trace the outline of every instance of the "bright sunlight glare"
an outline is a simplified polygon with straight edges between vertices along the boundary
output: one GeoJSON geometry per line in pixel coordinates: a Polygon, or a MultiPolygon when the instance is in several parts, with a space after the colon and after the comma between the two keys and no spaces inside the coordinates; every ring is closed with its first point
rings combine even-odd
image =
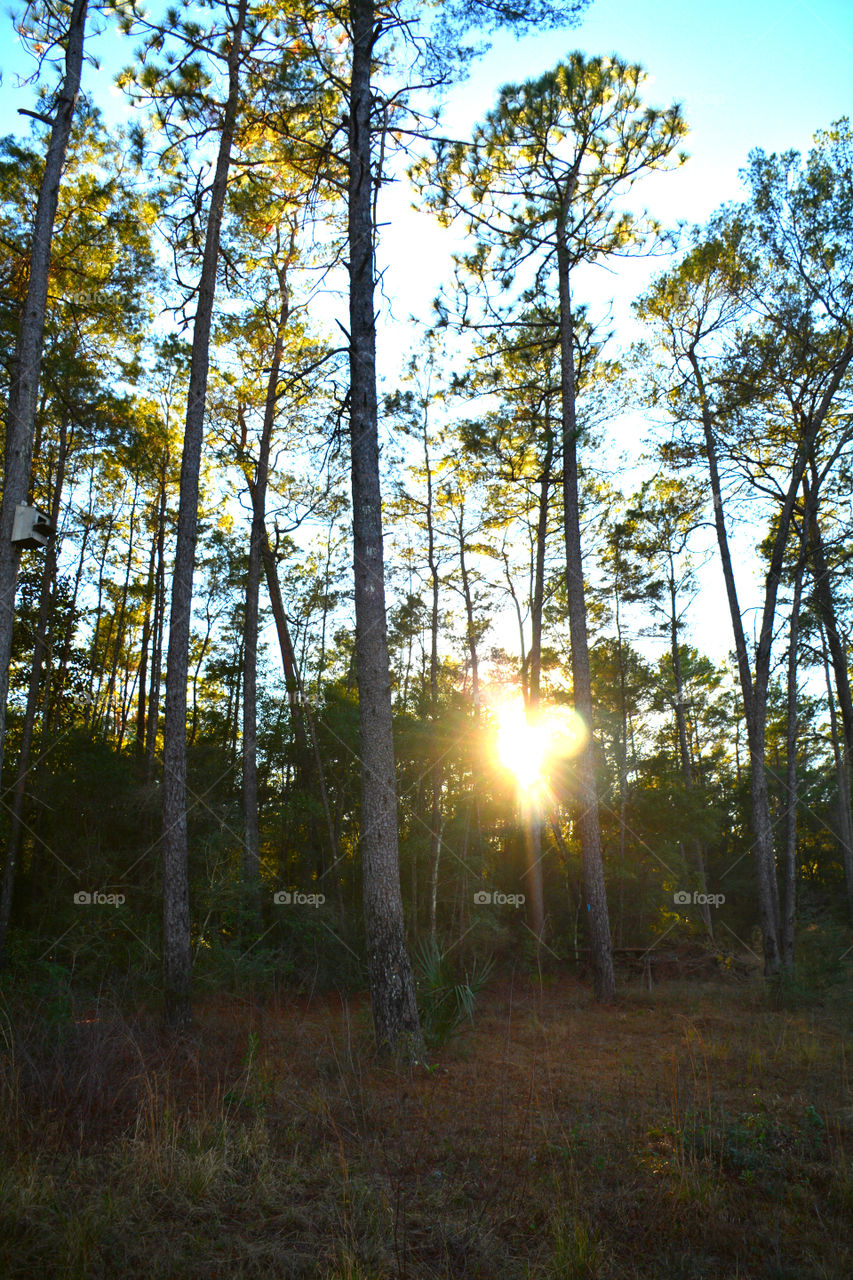
{"type": "Polygon", "coordinates": [[[532,721],[528,720],[525,709],[517,703],[504,703],[497,708],[496,752],[501,765],[514,774],[520,787],[530,791],[539,785],[549,764],[561,759],[573,757],[581,750],[586,740],[586,731],[583,720],[571,708],[555,707],[543,711],[532,721]]]}

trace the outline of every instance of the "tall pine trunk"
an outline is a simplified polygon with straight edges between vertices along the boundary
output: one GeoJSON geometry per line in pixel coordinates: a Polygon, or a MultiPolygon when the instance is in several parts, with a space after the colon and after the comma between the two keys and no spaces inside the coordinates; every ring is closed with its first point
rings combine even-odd
{"type": "Polygon", "coordinates": [[[592,701],[579,513],[576,398],[569,260],[566,238],[566,210],[561,210],[557,230],[561,372],[564,527],[574,707],[586,726],[587,738],[584,747],[575,759],[574,769],[577,785],[577,823],[581,842],[588,926],[593,967],[595,998],[603,1003],[614,998],[615,987],[609,919],[602,857],[593,734],[592,701]]]}
{"type": "Polygon", "coordinates": [[[327,840],[329,845],[330,859],[321,879],[326,875],[332,874],[342,927],[346,926],[339,868],[338,839],[329,801],[318,737],[310,703],[305,694],[289,629],[278,577],[275,556],[266,530],[264,528],[261,549],[266,582],[278,638],[290,708],[292,715],[299,759],[304,762],[303,769],[306,774],[311,771],[309,764],[309,748],[318,795],[323,812],[327,840]]]}
{"type": "Polygon", "coordinates": [[[440,584],[435,544],[433,483],[428,434],[428,418],[425,411],[422,426],[426,484],[427,559],[431,585],[430,642],[430,711],[431,733],[430,749],[432,755],[431,778],[430,845],[429,856],[430,878],[429,921],[430,938],[435,942],[437,931],[437,907],[439,872],[444,821],[441,809],[441,798],[444,772],[440,757],[438,738],[438,640],[440,584]]]}
{"type": "Polygon", "coordinates": [[[773,634],[777,597],[796,499],[819,431],[853,356],[853,336],[845,344],[817,406],[799,420],[799,439],[773,538],[769,563],[765,578],[761,627],[755,655],[755,675],[753,680],[738,601],[724,518],[713,417],[695,350],[687,351],[698,393],[714,510],[716,529],[734,633],[749,745],[754,846],[760,920],[762,929],[766,977],[778,972],[781,962],[781,921],[774,845],[765,766],[767,710],[773,634]]]}
{"type": "Polygon", "coordinates": [[[242,867],[248,924],[259,932],[261,921],[259,815],[258,808],[257,737],[257,659],[259,616],[259,598],[265,530],[265,507],[268,482],[270,451],[283,346],[283,335],[289,312],[289,299],[286,284],[286,267],[279,273],[280,307],[271,366],[269,372],[256,475],[251,489],[252,517],[245,602],[242,761],[242,790],[244,829],[242,867]]]}
{"type": "MultiPolygon", "coordinates": [[[[155,579],[157,563],[157,532],[155,527],[152,533],[145,593],[145,610],[140,648],[140,658],[138,668],[136,718],[134,740],[134,749],[137,760],[141,762],[144,758],[147,699],[148,657],[152,626],[152,607],[155,590],[155,579]]],[[[156,503],[154,510],[156,519],[156,503]]]]}
{"type": "MultiPolygon", "coordinates": [[[[789,648],[787,668],[786,749],[785,843],[783,866],[783,903],[781,937],[783,967],[789,972],[793,972],[796,916],[796,854],[798,786],[797,751],[798,723],[798,694],[797,683],[799,624],[804,566],[802,554],[795,570],[794,594],[789,629],[789,648]]],[[[803,540],[809,536],[804,528],[803,540]]]]}
{"type": "MultiPolygon", "coordinates": [[[[17,866],[21,848],[26,779],[30,769],[32,747],[44,664],[51,605],[51,595],[56,579],[58,549],[55,542],[51,542],[47,550],[40,590],[34,645],[14,791],[2,886],[0,893],[0,967],[4,966],[7,933],[10,920],[17,866]]],[[[68,423],[64,420],[61,424],[56,478],[50,514],[52,526],[57,527],[64,484],[68,444],[68,423]]]]}
{"type": "MultiPolygon", "coordinates": [[[[691,797],[694,783],[692,762],[687,733],[687,724],[684,705],[684,687],[680,648],[678,640],[678,623],[675,567],[670,555],[668,579],[670,602],[670,635],[671,657],[675,690],[675,712],[681,770],[687,797],[691,797]]],[[[707,887],[704,854],[701,840],[697,837],[691,841],[692,861],[699,893],[705,896],[707,887]]],[[[709,941],[713,943],[713,929],[710,906],[704,901],[699,908],[709,941]]]]}
{"type": "Polygon", "coordinates": [[[155,581],[153,636],[145,734],[145,781],[150,784],[154,778],[157,741],[159,730],[163,640],[165,624],[166,596],[165,534],[168,462],[168,448],[165,447],[161,472],[156,545],[157,563],[155,581]]]}
{"type": "MultiPolygon", "coordinates": [[[[813,517],[810,527],[809,545],[815,596],[832,663],[847,760],[853,757],[853,706],[847,661],[846,648],[839,629],[832,576],[828,563],[819,521],[813,517]]],[[[812,494],[816,490],[817,476],[812,466],[812,494]]]]}
{"type": "Polygon", "coordinates": [[[749,748],[754,853],[759,917],[762,933],[766,977],[776,974],[781,962],[780,919],[773,839],[765,770],[766,698],[757,698],[736,587],[726,527],[713,422],[705,391],[704,382],[695,352],[691,351],[689,355],[699,395],[717,538],[731,618],[749,748]]]}
{"type": "Polygon", "coordinates": [[[352,53],[349,113],[348,236],[350,284],[350,418],[356,630],[356,658],[359,699],[361,766],[361,839],[368,974],[377,1044],[420,1057],[422,1046],[413,975],[405,941],[399,871],[396,782],[384,583],[375,346],[374,178],[371,151],[371,67],[374,43],[381,30],[372,0],[351,0],[349,7],[352,53]]]}
{"type": "Polygon", "coordinates": [[[464,508],[461,508],[458,516],[459,540],[460,570],[466,614],[466,638],[469,656],[472,685],[472,700],[475,722],[479,723],[481,712],[481,702],[479,672],[479,659],[477,645],[477,631],[474,614],[474,605],[469,572],[465,554],[464,508]]]}
{"type": "Polygon", "coordinates": [[[239,67],[247,0],[240,0],[228,57],[229,90],[223,117],[218,156],[212,185],[194,329],[180,483],[180,492],[168,644],[164,733],[163,819],[163,947],[165,1014],[167,1024],[178,1030],[191,1024],[191,964],[186,794],[187,743],[186,737],[188,657],[198,516],[199,482],[209,361],[209,346],[219,255],[221,228],[240,92],[239,67]]]}
{"type": "Polygon", "coordinates": [[[845,876],[849,918],[853,924],[853,817],[851,813],[851,793],[850,760],[845,739],[839,733],[838,718],[830,673],[829,657],[825,632],[822,624],[820,630],[823,662],[827,692],[831,734],[836,773],[839,807],[839,833],[845,876]]]}
{"type": "Polygon", "coordinates": [[[74,0],[69,20],[65,59],[65,75],[55,102],[48,147],[35,215],[27,292],[20,320],[10,380],[7,407],[3,493],[0,505],[0,772],[3,762],[16,585],[21,549],[12,539],[16,506],[27,501],[30,484],[37,401],[44,337],[51,249],[62,171],[79,91],[88,0],[74,0]]]}
{"type": "MultiPolygon", "coordinates": [[[[544,585],[549,501],[554,453],[554,440],[549,421],[547,428],[546,451],[540,476],[535,548],[533,596],[531,614],[531,646],[528,656],[527,714],[534,723],[540,708],[542,622],[544,602],[544,585]]],[[[542,839],[543,817],[540,800],[534,797],[527,808],[525,817],[527,826],[527,868],[525,883],[529,902],[528,911],[529,925],[536,939],[538,954],[544,937],[545,919],[542,862],[542,839]]]]}

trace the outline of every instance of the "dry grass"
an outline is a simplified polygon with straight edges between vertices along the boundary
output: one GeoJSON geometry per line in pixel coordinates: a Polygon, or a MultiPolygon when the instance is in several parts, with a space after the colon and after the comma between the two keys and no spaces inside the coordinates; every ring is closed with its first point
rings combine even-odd
{"type": "Polygon", "coordinates": [[[477,1024],[436,1054],[433,1069],[399,1074],[373,1058],[365,1004],[335,998],[254,1004],[219,998],[199,1008],[196,1035],[171,1045],[144,1014],[129,1019],[103,1001],[50,1020],[0,1017],[0,1081],[4,1126],[0,1196],[0,1276],[155,1279],[317,1277],[327,1280],[516,1280],[700,1280],[850,1280],[853,1255],[848,1239],[853,1202],[849,1149],[853,1119],[849,1059],[850,1008],[842,1003],[782,1012],[771,1009],[760,986],[661,984],[652,992],[629,988],[613,1008],[596,1008],[586,988],[567,976],[544,988],[518,979],[495,981],[484,995],[477,1024]]]}

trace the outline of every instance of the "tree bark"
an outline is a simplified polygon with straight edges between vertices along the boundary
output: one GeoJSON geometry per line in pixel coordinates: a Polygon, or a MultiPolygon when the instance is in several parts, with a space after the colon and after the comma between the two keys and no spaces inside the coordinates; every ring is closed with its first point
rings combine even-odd
{"type": "Polygon", "coordinates": [[[87,556],[89,535],[92,526],[93,478],[90,474],[87,515],[85,519],[75,575],[74,586],[66,620],[59,659],[56,669],[55,688],[51,695],[51,654],[48,654],[48,662],[45,678],[41,714],[41,733],[45,737],[49,734],[58,718],[71,650],[72,642],[77,614],[77,602],[87,556]]]}
{"type": "Polygon", "coordinates": [[[838,718],[830,674],[829,656],[827,652],[827,639],[822,625],[820,631],[833,751],[836,771],[839,805],[839,832],[846,886],[849,918],[853,925],[853,814],[851,810],[851,797],[850,760],[843,737],[838,731],[838,718]]]}
{"type": "Polygon", "coordinates": [[[265,508],[269,469],[269,459],[283,346],[283,335],[289,312],[289,298],[286,283],[286,267],[279,272],[280,306],[271,365],[269,372],[257,466],[254,483],[251,487],[252,517],[245,602],[242,761],[242,790],[244,829],[242,868],[248,923],[259,932],[261,924],[260,849],[259,830],[257,755],[257,666],[259,598],[265,524],[265,508]]]}
{"type": "Polygon", "coordinates": [[[465,556],[465,537],[462,512],[459,513],[459,525],[460,569],[466,613],[466,636],[471,667],[472,689],[472,699],[475,721],[479,723],[481,712],[481,702],[479,676],[479,665],[477,645],[477,634],[474,616],[470,577],[465,556]]]}
{"type": "Polygon", "coordinates": [[[163,639],[165,623],[166,574],[165,557],[165,535],[168,459],[168,448],[164,448],[161,476],[157,536],[157,565],[155,583],[155,595],[152,649],[145,744],[145,779],[149,784],[153,781],[157,741],[159,729],[163,639]]]}
{"type": "MultiPolygon", "coordinates": [[[[106,573],[106,561],[115,520],[115,513],[111,508],[103,534],[101,553],[99,559],[97,595],[97,602],[89,656],[89,703],[86,719],[87,726],[93,734],[96,732],[99,713],[100,697],[103,682],[105,661],[100,663],[98,655],[104,611],[104,589],[106,573]]],[[[107,631],[108,642],[112,621],[110,617],[110,626],[107,631]]],[[[106,640],[103,648],[106,655],[106,640]]]]}
{"type": "MultiPolygon", "coordinates": [[[[853,756],[853,706],[845,646],[839,629],[831,576],[819,521],[814,516],[811,522],[809,546],[815,595],[831,658],[848,760],[853,756]]],[[[812,492],[816,483],[816,476],[812,468],[813,483],[812,492]]]]}
{"type": "Polygon", "coordinates": [[[441,808],[443,769],[439,761],[439,748],[437,738],[438,708],[438,642],[440,581],[435,546],[433,481],[429,449],[427,416],[425,411],[422,426],[422,438],[424,451],[426,486],[427,557],[431,588],[430,633],[430,713],[431,731],[430,750],[432,757],[431,780],[430,844],[429,863],[431,870],[429,927],[431,940],[435,941],[437,929],[437,901],[442,838],[444,823],[441,808]]]}
{"type": "Polygon", "coordinates": [[[420,1058],[422,1045],[412,969],[406,946],[399,872],[396,783],[384,584],[375,350],[374,180],[371,151],[372,127],[371,68],[374,44],[382,30],[372,0],[350,0],[349,11],[352,39],[352,57],[349,105],[348,226],[350,289],[350,419],[357,663],[361,757],[361,838],[368,975],[377,1044],[420,1058]]]}
{"type": "Polygon", "coordinates": [[[616,631],[619,680],[620,714],[619,749],[618,767],[619,771],[619,830],[618,879],[618,920],[616,934],[618,947],[623,945],[624,923],[624,891],[627,837],[628,769],[628,727],[627,682],[622,632],[621,599],[618,576],[614,596],[614,616],[616,631]]]}
{"type": "MultiPolygon", "coordinates": [[[[133,567],[133,556],[135,548],[135,521],[139,482],[137,476],[134,482],[134,490],[129,519],[128,545],[124,579],[119,607],[114,619],[114,632],[112,650],[110,661],[110,673],[104,707],[104,723],[103,728],[105,739],[108,733],[110,712],[115,703],[115,691],[122,644],[124,643],[128,595],[133,567]]],[[[117,717],[113,713],[113,726],[115,732],[117,717]]]]}
{"type": "MultiPolygon", "coordinates": [[[[548,513],[554,449],[554,441],[549,422],[547,429],[546,450],[539,482],[533,592],[531,615],[531,644],[528,656],[527,715],[535,723],[540,707],[542,619],[544,603],[544,587],[548,513]]],[[[542,865],[542,839],[543,817],[539,803],[534,797],[526,810],[527,837],[526,841],[527,865],[525,884],[528,896],[528,912],[529,926],[536,939],[538,956],[541,949],[545,931],[545,919],[542,865]]]]}
{"type": "MultiPolygon", "coordinates": [[[[34,646],[12,805],[0,904],[0,968],[4,967],[6,941],[13,899],[17,864],[20,855],[26,779],[30,768],[32,747],[44,661],[51,602],[51,592],[56,578],[57,558],[57,543],[52,540],[47,549],[40,592],[34,646]]],[[[64,420],[60,426],[60,434],[56,477],[50,515],[52,526],[57,529],[64,484],[68,442],[68,424],[64,420]]]]}
{"type": "MultiPolygon", "coordinates": [[[[796,906],[796,858],[798,779],[797,756],[798,714],[797,668],[798,664],[799,621],[804,567],[804,546],[795,571],[794,592],[789,630],[789,648],[787,668],[786,750],[785,844],[783,868],[783,905],[781,938],[783,966],[789,973],[793,973],[794,961],[796,906]]],[[[803,542],[808,538],[807,528],[803,529],[803,542]]]]}
{"type": "MultiPolygon", "coordinates": [[[[678,623],[675,566],[670,556],[668,582],[670,597],[670,638],[675,694],[675,711],[681,770],[686,793],[689,798],[693,791],[693,768],[687,733],[687,727],[684,703],[684,691],[680,649],[678,641],[678,623]]],[[[703,847],[698,837],[690,841],[693,864],[699,891],[705,896],[707,887],[703,847]]],[[[709,942],[713,942],[713,928],[709,904],[705,902],[699,907],[709,942]]]]}
{"type": "Polygon", "coordinates": [[[169,629],[164,734],[163,819],[163,924],[164,1008],[166,1024],[178,1031],[192,1023],[190,926],[186,798],[187,741],[186,734],[188,656],[198,518],[200,469],[209,364],[209,346],[218,266],[222,219],[240,94],[239,69],[247,0],[240,0],[228,56],[229,87],[211,193],[193,337],[186,419],[181,470],[177,536],[169,629]]]}
{"type": "Polygon", "coordinates": [[[43,346],[52,241],[62,171],[79,91],[88,0],[75,0],[69,19],[65,58],[65,75],[57,96],[35,216],[28,283],[15,349],[7,405],[3,495],[0,504],[0,775],[3,762],[16,585],[21,549],[12,539],[16,506],[27,501],[30,483],[37,402],[43,346]]]}
{"type": "Polygon", "coordinates": [[[713,424],[701,372],[695,352],[690,350],[689,358],[699,392],[706,456],[708,465],[717,538],[732,623],[750,755],[751,801],[759,915],[762,932],[766,977],[778,972],[781,959],[779,911],[772,829],[765,771],[766,693],[763,701],[756,698],[750,661],[738,598],[726,528],[713,424]]]}
{"type": "Polygon", "coordinates": [[[338,835],[329,800],[319,743],[311,707],[302,682],[288,625],[278,577],[275,557],[265,528],[261,548],[267,586],[278,638],[290,708],[293,721],[298,753],[301,759],[307,762],[309,758],[309,745],[318,794],[323,812],[330,853],[329,865],[323,872],[323,876],[334,873],[334,885],[342,927],[346,924],[340,877],[337,867],[340,860],[338,835]]]}
{"type": "Polygon", "coordinates": [[[758,903],[763,937],[766,977],[777,973],[781,962],[779,896],[765,766],[767,702],[776,601],[795,502],[815,440],[853,356],[853,336],[847,340],[816,408],[799,422],[800,435],[785,495],[780,510],[767,571],[760,632],[755,657],[755,676],[753,682],[727,540],[712,416],[698,359],[692,346],[687,353],[697,387],[713,498],[716,529],[732,619],[749,742],[754,843],[758,891],[758,903]]]}
{"type": "Polygon", "coordinates": [[[566,233],[566,210],[561,208],[557,228],[561,369],[564,530],[574,706],[587,728],[587,741],[576,759],[575,770],[578,794],[577,820],[582,852],[589,933],[593,964],[595,997],[602,1003],[613,999],[615,987],[609,919],[601,847],[593,733],[592,702],[579,516],[576,399],[569,261],[566,233]]]}
{"type": "Polygon", "coordinates": [[[140,762],[144,759],[147,703],[148,653],[151,640],[152,620],[152,608],[155,591],[155,579],[157,564],[157,531],[155,527],[152,534],[145,594],[145,611],[140,648],[140,657],[138,669],[136,722],[134,746],[136,758],[140,762]]]}

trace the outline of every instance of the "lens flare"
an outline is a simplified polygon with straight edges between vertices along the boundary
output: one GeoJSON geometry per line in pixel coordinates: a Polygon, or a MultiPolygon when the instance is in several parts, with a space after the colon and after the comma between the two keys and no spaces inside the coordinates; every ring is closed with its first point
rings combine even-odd
{"type": "Polygon", "coordinates": [[[525,788],[530,788],[539,780],[548,750],[548,731],[542,722],[528,722],[523,708],[508,705],[499,712],[496,744],[498,759],[505,768],[514,774],[520,785],[525,788]]]}
{"type": "Polygon", "coordinates": [[[565,707],[551,707],[530,718],[518,703],[505,703],[497,709],[496,755],[501,765],[515,776],[520,787],[529,792],[544,783],[545,776],[558,762],[576,756],[588,739],[584,722],[573,709],[565,707]]]}

